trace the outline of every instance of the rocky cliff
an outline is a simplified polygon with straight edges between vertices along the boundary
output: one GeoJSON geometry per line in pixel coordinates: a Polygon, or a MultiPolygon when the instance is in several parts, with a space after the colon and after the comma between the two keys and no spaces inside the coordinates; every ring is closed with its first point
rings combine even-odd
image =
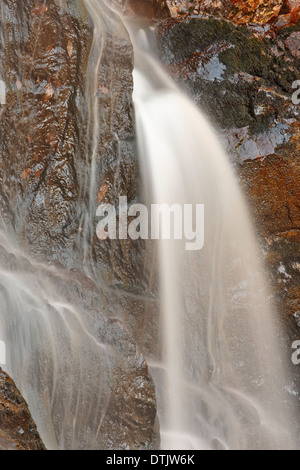
{"type": "Polygon", "coordinates": [[[17,389],[14,383],[0,367],[0,450],[45,450],[44,444],[43,444],[39,435],[35,424],[28,409],[27,403],[26,403],[17,389]]]}
{"type": "Polygon", "coordinates": [[[94,220],[86,220],[88,212],[96,211],[97,203],[117,201],[119,194],[127,195],[129,201],[135,198],[138,191],[138,173],[135,160],[135,144],[131,95],[133,59],[131,46],[125,29],[117,17],[110,13],[112,26],[99,42],[96,54],[101,54],[101,64],[97,78],[96,103],[91,96],[92,69],[96,67],[98,57],[92,55],[92,63],[88,64],[93,38],[93,28],[92,21],[82,1],[68,2],[64,8],[60,2],[48,1],[44,2],[8,0],[1,3],[1,13],[0,76],[7,86],[6,105],[2,110],[0,134],[0,150],[1,214],[6,226],[11,226],[21,244],[31,253],[62,262],[69,267],[82,267],[83,261],[96,266],[94,272],[101,273],[109,282],[129,284],[135,284],[135,273],[138,268],[143,275],[142,263],[126,241],[121,244],[99,241],[95,235],[95,213],[88,216],[94,220]],[[99,133],[96,143],[94,138],[95,112],[96,105],[99,133]]]}
{"type": "MultiPolygon", "coordinates": [[[[2,0],[0,8],[0,77],[6,84],[6,105],[0,109],[0,219],[29,257],[38,257],[40,263],[59,263],[60,277],[54,282],[64,299],[77,303],[100,326],[98,335],[115,353],[113,390],[103,429],[102,447],[109,448],[128,445],[132,448],[152,448],[158,445],[155,391],[146,363],[139,350],[150,354],[158,340],[158,309],[155,297],[154,253],[142,243],[133,247],[129,241],[100,241],[95,237],[93,214],[86,215],[101,202],[117,203],[120,193],[132,201],[139,199],[139,174],[137,169],[132,100],[133,52],[126,31],[118,16],[112,17],[115,28],[106,33],[96,84],[96,107],[90,92],[89,57],[93,47],[93,23],[82,1],[68,2],[27,0],[2,0]],[[96,141],[93,124],[96,115],[99,126],[96,141]],[[84,262],[91,280],[81,272],[84,262]]],[[[293,82],[299,79],[300,52],[299,2],[291,0],[213,0],[114,0],[125,14],[154,20],[160,55],[168,72],[209,116],[230,156],[250,203],[274,290],[274,296],[284,316],[291,317],[292,337],[297,337],[294,319],[300,324],[300,267],[299,106],[292,102],[293,82]]],[[[43,448],[26,409],[26,423],[19,420],[19,408],[13,403],[0,419],[0,447],[43,448]]],[[[14,402],[22,400],[9,378],[3,375],[1,380],[9,389],[14,402]]],[[[14,264],[10,254],[2,253],[2,261],[10,270],[14,264]]],[[[27,263],[23,271],[27,277],[33,273],[27,263]]]]}
{"type": "MultiPolygon", "coordinates": [[[[145,253],[143,245],[132,248],[130,241],[99,241],[95,235],[97,203],[104,202],[117,203],[119,195],[127,196],[129,201],[138,198],[139,180],[136,159],[132,98],[132,75],[133,61],[132,50],[126,30],[118,17],[106,8],[103,12],[107,25],[97,44],[93,43],[93,21],[83,1],[63,2],[48,0],[41,2],[34,0],[3,0],[0,5],[0,77],[6,84],[6,105],[1,107],[0,140],[0,195],[1,229],[5,228],[23,252],[45,264],[59,262],[61,267],[69,270],[67,276],[76,281],[76,272],[82,277],[79,296],[72,300],[79,309],[92,310],[85,302],[85,292],[88,298],[92,288],[97,306],[90,314],[98,328],[95,334],[114,351],[112,383],[108,384],[112,391],[108,408],[102,423],[99,445],[103,448],[152,448],[158,445],[155,390],[147,366],[132,335],[118,317],[126,319],[134,310],[135,302],[140,312],[147,308],[147,298],[142,301],[126,292],[144,288],[147,284],[147,269],[144,261],[145,253]],[[106,293],[118,284],[121,294],[106,293]],[[93,282],[81,272],[85,268],[93,282]],[[99,58],[100,66],[96,67],[99,58]]],[[[13,262],[7,252],[2,259],[2,264],[8,262],[7,270],[24,269],[13,262]]],[[[62,292],[63,299],[70,299],[70,284],[62,292]]],[[[10,427],[8,439],[15,439],[16,428],[10,427]]],[[[95,363],[95,370],[101,370],[103,382],[106,373],[95,363]]],[[[7,433],[2,420],[0,428],[7,433]]]]}
{"type": "Polygon", "coordinates": [[[258,233],[261,238],[264,256],[269,266],[275,295],[285,315],[293,315],[299,323],[300,291],[299,262],[300,251],[299,238],[300,221],[299,150],[299,105],[293,103],[294,82],[299,80],[300,54],[299,2],[287,2],[281,1],[205,2],[173,2],[172,19],[158,22],[156,28],[161,57],[167,70],[208,116],[219,133],[221,140],[231,157],[253,211],[258,233]],[[184,8],[193,3],[194,10],[184,8]],[[216,16],[206,16],[200,13],[209,13],[216,16]]]}

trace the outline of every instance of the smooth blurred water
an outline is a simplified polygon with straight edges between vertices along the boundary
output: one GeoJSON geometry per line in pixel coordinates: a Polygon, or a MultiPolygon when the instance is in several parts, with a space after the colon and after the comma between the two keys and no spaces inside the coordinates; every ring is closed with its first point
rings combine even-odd
{"type": "Polygon", "coordinates": [[[289,449],[296,445],[293,437],[295,404],[285,388],[288,381],[290,366],[282,345],[287,338],[270,298],[260,263],[260,254],[246,205],[230,162],[208,120],[167,76],[151,52],[153,40],[150,29],[139,28],[136,24],[129,24],[135,53],[134,94],[140,162],[147,204],[205,204],[205,244],[201,251],[185,251],[185,240],[161,240],[157,242],[159,265],[163,338],[162,360],[151,365],[157,388],[163,449],[289,449]]]}
{"type": "MultiPolygon", "coordinates": [[[[289,365],[282,348],[285,333],[270,300],[259,260],[260,256],[246,206],[229,162],[209,122],[165,74],[161,66],[149,51],[149,39],[145,31],[132,30],[136,67],[134,72],[136,117],[141,170],[147,203],[205,204],[205,243],[202,251],[185,251],[185,240],[161,240],[157,242],[163,338],[162,360],[151,363],[158,399],[163,449],[288,449],[296,447],[293,435],[297,417],[292,396],[285,389],[289,379],[289,365]]],[[[27,400],[47,448],[99,448],[101,444],[101,427],[111,392],[111,374],[117,352],[102,344],[86,311],[67,295],[59,292],[58,285],[65,282],[59,271],[28,258],[16,246],[4,231],[0,236],[0,337],[7,345],[7,369],[27,400]]],[[[89,200],[86,217],[82,222],[83,231],[90,233],[97,203],[93,199],[99,130],[97,92],[98,75],[106,33],[114,31],[114,23],[109,4],[101,0],[84,0],[95,26],[87,80],[90,99],[90,115],[89,132],[92,138],[92,155],[82,184],[89,200]]],[[[90,249],[87,237],[82,249],[90,249]]]]}
{"type": "MultiPolygon", "coordinates": [[[[91,312],[76,303],[76,289],[69,281],[67,272],[31,259],[22,253],[5,233],[0,232],[0,336],[6,345],[6,363],[4,368],[13,378],[28,404],[44,443],[48,449],[97,449],[101,444],[100,430],[111,394],[112,366],[116,352],[101,342],[91,312]]],[[[99,312],[99,329],[101,324],[101,316],[99,312]]]]}

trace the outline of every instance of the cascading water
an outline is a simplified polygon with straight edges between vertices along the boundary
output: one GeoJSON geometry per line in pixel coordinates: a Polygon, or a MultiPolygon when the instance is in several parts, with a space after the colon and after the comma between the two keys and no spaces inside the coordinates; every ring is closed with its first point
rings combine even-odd
{"type": "MultiPolygon", "coordinates": [[[[115,434],[120,433],[122,437],[115,443],[112,428],[114,420],[107,416],[108,408],[122,388],[127,373],[134,382],[136,374],[140,377],[144,363],[121,323],[113,317],[112,326],[102,312],[100,288],[96,294],[88,288],[89,278],[78,279],[76,274],[31,258],[21,251],[13,234],[1,226],[0,235],[0,339],[6,343],[6,361],[5,370],[11,375],[27,402],[47,449],[100,449],[107,446],[121,447],[127,438],[128,428],[124,430],[118,421],[115,434]],[[81,281],[86,286],[82,289],[87,292],[87,300],[81,289],[81,281]]],[[[94,23],[94,34],[87,77],[87,94],[89,111],[87,157],[87,164],[80,185],[81,192],[85,195],[86,207],[81,210],[83,214],[78,235],[79,249],[84,252],[82,270],[92,272],[87,260],[91,234],[95,229],[92,223],[96,212],[95,188],[97,161],[97,147],[99,143],[98,74],[106,35],[116,30],[115,15],[105,1],[86,1],[88,11],[94,23]]],[[[139,382],[131,383],[132,391],[139,388],[139,382]]],[[[122,407],[122,395],[117,405],[122,407]]]]}
{"type": "MultiPolygon", "coordinates": [[[[79,235],[79,244],[83,247],[84,253],[84,261],[86,265],[89,256],[89,252],[91,248],[91,241],[94,231],[93,221],[97,206],[95,198],[96,188],[96,180],[98,161],[98,151],[100,130],[99,123],[99,103],[98,90],[99,70],[108,33],[112,35],[117,23],[113,19],[112,11],[107,5],[105,0],[94,1],[86,0],[85,3],[90,16],[94,22],[93,39],[88,65],[86,94],[88,99],[89,117],[87,131],[88,136],[86,150],[87,160],[85,168],[83,181],[81,183],[81,191],[86,195],[87,205],[86,210],[82,212],[79,235]]],[[[88,268],[93,271],[93,267],[88,268]]]]}
{"type": "Polygon", "coordinates": [[[205,241],[202,251],[185,251],[185,241],[159,240],[158,245],[163,337],[162,360],[152,363],[152,372],[157,385],[162,441],[162,449],[211,449],[215,448],[236,449],[285,449],[293,447],[293,400],[285,390],[288,379],[289,365],[284,355],[280,338],[284,336],[284,327],[280,325],[269,299],[259,260],[258,248],[245,204],[229,161],[207,120],[164,73],[162,68],[149,51],[150,29],[143,29],[131,24],[130,29],[135,51],[134,94],[141,169],[145,185],[147,204],[178,204],[183,208],[185,204],[205,204],[205,241]]]}
{"type": "MultiPolygon", "coordinates": [[[[288,381],[285,372],[288,368],[281,351],[282,332],[278,330],[275,314],[268,301],[255,241],[246,208],[226,157],[207,121],[166,76],[157,62],[134,41],[136,57],[135,96],[141,166],[148,203],[205,204],[205,244],[201,251],[185,251],[185,241],[160,240],[158,246],[163,338],[163,361],[152,362],[152,370],[156,381],[163,449],[257,448],[292,448],[293,404],[283,390],[288,381]]],[[[9,234],[0,232],[0,313],[1,337],[8,346],[6,367],[28,402],[47,448],[79,449],[100,448],[103,444],[101,436],[107,408],[112,392],[112,377],[121,352],[102,341],[106,323],[99,313],[80,306],[66,272],[33,260],[21,253],[9,234]]],[[[83,249],[88,250],[88,240],[96,207],[94,196],[99,124],[96,91],[104,37],[113,27],[109,6],[103,0],[84,0],[95,25],[94,38],[90,60],[88,87],[91,114],[89,134],[92,138],[91,158],[82,185],[82,191],[87,194],[88,206],[82,221],[83,249]]],[[[142,31],[142,41],[147,41],[142,31]]]]}
{"type": "Polygon", "coordinates": [[[1,309],[0,313],[1,335],[7,346],[7,362],[5,369],[13,377],[28,403],[42,437],[48,449],[88,449],[99,448],[101,440],[99,433],[105,414],[111,391],[111,366],[114,362],[112,349],[102,344],[92,313],[82,309],[73,297],[74,289],[69,283],[67,273],[28,258],[17,249],[4,233],[0,233],[0,255],[1,259],[0,280],[0,295],[1,309]]]}

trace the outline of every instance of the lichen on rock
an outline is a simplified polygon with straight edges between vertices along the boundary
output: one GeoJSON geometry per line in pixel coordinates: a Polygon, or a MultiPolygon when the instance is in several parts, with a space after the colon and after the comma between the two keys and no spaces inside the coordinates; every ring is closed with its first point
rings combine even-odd
{"type": "MultiPolygon", "coordinates": [[[[262,245],[262,249],[273,286],[273,292],[283,318],[295,316],[299,325],[299,292],[300,281],[298,268],[300,257],[299,245],[300,213],[299,163],[300,127],[299,106],[292,101],[294,82],[299,80],[300,25],[297,19],[298,4],[291,2],[235,2],[235,7],[239,9],[240,15],[247,10],[250,16],[245,17],[234,15],[228,2],[209,2],[207,13],[212,13],[219,17],[186,14],[156,23],[156,31],[161,57],[168,72],[200,107],[217,129],[221,141],[230,156],[249,203],[262,245]],[[282,28],[278,26],[286,15],[291,15],[295,15],[282,28]],[[289,277],[284,276],[279,268],[282,263],[289,277]],[[215,11],[216,4],[224,4],[224,10],[215,11]],[[253,20],[260,24],[247,24],[253,20]]],[[[290,320],[291,336],[298,337],[294,322],[290,320]]],[[[207,2],[197,2],[204,7],[207,2]]]]}

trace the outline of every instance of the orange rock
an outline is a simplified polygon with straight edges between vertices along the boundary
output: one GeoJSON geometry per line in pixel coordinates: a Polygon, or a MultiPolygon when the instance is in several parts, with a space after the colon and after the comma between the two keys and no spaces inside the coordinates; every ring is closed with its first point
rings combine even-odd
{"type": "Polygon", "coordinates": [[[276,156],[267,157],[264,161],[256,161],[248,162],[241,167],[241,173],[250,200],[252,204],[255,217],[263,237],[267,237],[271,235],[284,234],[284,238],[289,239],[297,237],[300,232],[300,214],[299,210],[300,190],[300,165],[297,158],[276,156]]]}
{"type": "Polygon", "coordinates": [[[233,21],[239,24],[254,23],[258,23],[262,24],[267,23],[271,20],[276,17],[277,18],[283,6],[284,0],[248,0],[244,1],[238,0],[231,0],[235,7],[232,14],[228,17],[233,21]]]}
{"type": "Polygon", "coordinates": [[[49,132],[46,136],[46,141],[50,146],[54,152],[56,152],[58,147],[58,142],[59,142],[58,138],[56,134],[52,133],[49,132]]]}
{"type": "Polygon", "coordinates": [[[32,13],[34,15],[41,15],[47,12],[48,8],[44,3],[39,3],[33,8],[32,13]]]}
{"type": "Polygon", "coordinates": [[[299,151],[300,149],[300,123],[297,121],[293,123],[292,122],[291,126],[294,130],[294,134],[291,139],[296,145],[297,150],[299,151]]]}
{"type": "Polygon", "coordinates": [[[299,59],[300,57],[300,32],[294,32],[286,39],[285,43],[288,48],[290,52],[295,58],[299,59]]]}
{"type": "Polygon", "coordinates": [[[300,230],[296,230],[290,230],[286,232],[281,232],[276,235],[276,241],[283,239],[290,240],[295,243],[300,243],[300,230]]]}
{"type": "Polygon", "coordinates": [[[106,183],[104,184],[100,187],[99,193],[98,191],[98,196],[97,201],[98,199],[98,204],[100,204],[100,203],[104,197],[107,192],[109,188],[107,184],[106,183]]]}
{"type": "Polygon", "coordinates": [[[61,84],[59,80],[59,78],[58,74],[54,74],[52,78],[52,82],[53,84],[56,88],[60,86],[61,84]]]}
{"type": "Polygon", "coordinates": [[[12,379],[0,368],[0,420],[1,424],[0,435],[0,450],[46,450],[44,445],[40,437],[36,426],[29,411],[27,403],[24,400],[12,379]]]}
{"type": "Polygon", "coordinates": [[[31,169],[29,168],[28,168],[24,170],[22,174],[22,179],[24,180],[28,178],[31,173],[31,169]]]}
{"type": "Polygon", "coordinates": [[[71,41],[68,41],[67,46],[67,51],[70,58],[71,58],[73,51],[73,45],[71,41]]]}
{"type": "Polygon", "coordinates": [[[54,92],[51,84],[49,82],[46,86],[45,97],[44,96],[44,101],[47,101],[53,96],[54,92]]]}
{"type": "Polygon", "coordinates": [[[147,9],[141,0],[115,0],[117,3],[122,5],[123,9],[132,16],[136,15],[151,18],[162,17],[161,11],[168,10],[168,14],[164,15],[175,17],[202,14],[209,14],[231,20],[237,24],[247,24],[251,23],[260,24],[274,24],[279,28],[287,27],[296,24],[300,18],[300,9],[299,0],[189,0],[155,0],[147,1],[147,9]]]}

